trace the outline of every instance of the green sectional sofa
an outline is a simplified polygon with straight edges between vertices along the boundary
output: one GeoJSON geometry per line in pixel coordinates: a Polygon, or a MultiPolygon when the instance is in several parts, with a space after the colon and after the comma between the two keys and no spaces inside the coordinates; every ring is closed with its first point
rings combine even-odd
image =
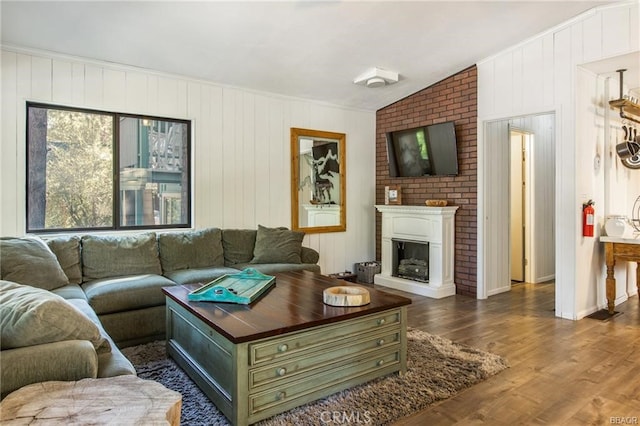
{"type": "Polygon", "coordinates": [[[120,352],[120,348],[165,338],[165,298],[161,289],[168,286],[209,281],[228,273],[235,273],[249,266],[267,274],[295,270],[320,272],[318,251],[302,246],[303,233],[291,231],[285,228],[268,228],[259,225],[257,230],[209,228],[195,231],[126,233],[115,235],[92,234],[56,237],[44,241],[36,237],[0,238],[0,345],[0,390],[2,397],[25,384],[49,380],[76,380],[87,377],[106,377],[135,373],[133,366],[120,352]]]}

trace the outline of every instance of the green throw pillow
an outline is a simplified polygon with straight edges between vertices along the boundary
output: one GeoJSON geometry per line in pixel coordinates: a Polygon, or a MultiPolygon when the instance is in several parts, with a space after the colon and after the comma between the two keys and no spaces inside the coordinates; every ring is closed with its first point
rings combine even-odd
{"type": "Polygon", "coordinates": [[[60,237],[49,240],[47,240],[47,245],[55,255],[59,263],[69,280],[69,284],[82,284],[82,278],[81,254],[80,245],[80,237],[76,236],[70,236],[68,237],[60,237]]]}
{"type": "Polygon", "coordinates": [[[45,290],[2,280],[0,284],[0,344],[2,350],[69,340],[88,340],[92,343],[97,352],[110,352],[111,348],[109,342],[101,336],[98,326],[79,310],[59,296],[45,290]]]}
{"type": "Polygon", "coordinates": [[[83,278],[85,282],[95,279],[144,274],[154,274],[161,275],[162,271],[158,251],[158,247],[155,232],[135,235],[101,236],[86,235],[82,237],[82,250],[83,278]]]}
{"type": "Polygon", "coordinates": [[[215,228],[211,228],[198,231],[193,231],[162,233],[158,235],[158,240],[160,256],[163,271],[168,272],[186,269],[193,269],[220,266],[224,266],[224,258],[222,242],[222,230],[215,228]]]}
{"type": "Polygon", "coordinates": [[[285,228],[268,228],[258,224],[258,228],[254,250],[254,256],[250,263],[258,264],[277,263],[288,263],[301,264],[301,259],[302,241],[304,237],[304,232],[291,231],[285,228]]]}
{"type": "Polygon", "coordinates": [[[69,281],[57,259],[44,241],[37,237],[13,238],[5,237],[0,239],[0,278],[18,283],[29,285],[47,290],[51,290],[68,285],[69,281]]]}
{"type": "Polygon", "coordinates": [[[224,229],[222,232],[222,240],[224,251],[225,265],[230,265],[230,266],[252,262],[255,245],[257,231],[250,229],[224,229]]]}

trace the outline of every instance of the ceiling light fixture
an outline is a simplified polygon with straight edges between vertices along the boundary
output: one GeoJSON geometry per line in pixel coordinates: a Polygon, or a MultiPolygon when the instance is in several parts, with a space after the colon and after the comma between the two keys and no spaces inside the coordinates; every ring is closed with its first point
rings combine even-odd
{"type": "Polygon", "coordinates": [[[358,76],[353,82],[356,84],[360,84],[370,88],[382,87],[386,85],[395,83],[399,81],[399,74],[396,72],[386,70],[379,68],[373,68],[358,76]]]}

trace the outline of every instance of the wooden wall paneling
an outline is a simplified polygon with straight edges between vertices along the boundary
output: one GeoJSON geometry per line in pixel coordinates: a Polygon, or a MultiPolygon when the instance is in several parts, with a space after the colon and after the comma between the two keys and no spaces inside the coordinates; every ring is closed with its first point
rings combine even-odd
{"type": "Polygon", "coordinates": [[[236,213],[234,207],[238,191],[237,174],[237,168],[235,156],[236,133],[237,129],[236,121],[238,112],[236,108],[238,103],[237,99],[238,95],[237,90],[224,88],[222,102],[223,118],[222,137],[221,142],[222,146],[221,167],[224,171],[222,192],[219,201],[218,208],[223,209],[223,223],[225,228],[236,228],[240,227],[239,223],[236,219],[236,213]]]}
{"type": "Polygon", "coordinates": [[[103,91],[104,86],[103,77],[103,69],[94,65],[88,64],[85,67],[85,72],[84,91],[85,95],[84,100],[86,108],[99,109],[103,108],[103,91]]]}
{"type": "Polygon", "coordinates": [[[602,14],[598,13],[584,19],[581,23],[583,31],[584,51],[584,61],[589,62],[597,60],[603,57],[602,55],[603,43],[602,30],[603,32],[602,14]]]}
{"type": "Polygon", "coordinates": [[[109,111],[119,111],[125,108],[126,104],[126,73],[123,71],[104,68],[103,71],[104,87],[103,91],[104,95],[102,108],[109,111]]]}
{"type": "Polygon", "coordinates": [[[243,128],[244,126],[243,139],[241,144],[242,150],[239,160],[243,167],[242,180],[241,204],[242,228],[250,228],[254,226],[256,219],[256,212],[257,208],[255,196],[257,187],[256,184],[255,167],[256,159],[255,155],[256,133],[255,125],[256,117],[255,103],[256,95],[246,92],[243,95],[243,128]]]}
{"type": "Polygon", "coordinates": [[[144,114],[148,113],[148,108],[147,104],[148,98],[148,80],[146,75],[136,72],[130,71],[126,73],[125,92],[125,103],[127,112],[144,114]]]}
{"type": "Polygon", "coordinates": [[[551,108],[555,105],[555,99],[554,82],[555,78],[554,71],[554,35],[550,33],[542,36],[543,54],[542,85],[543,98],[542,103],[544,109],[551,108]]]}
{"type": "MultiPolygon", "coordinates": [[[[496,113],[496,107],[495,103],[496,99],[495,90],[492,89],[495,87],[495,82],[496,70],[495,72],[496,63],[495,59],[491,59],[478,66],[478,103],[477,105],[478,111],[482,111],[488,117],[494,116],[496,113]]],[[[478,126],[482,126],[482,124],[479,120],[478,126]]],[[[478,146],[479,153],[481,148],[478,146]]]]}
{"type": "Polygon", "coordinates": [[[72,65],[70,62],[61,60],[53,60],[52,65],[52,102],[58,104],[68,104],[72,103],[72,65]]]}
{"type": "Polygon", "coordinates": [[[494,60],[494,90],[493,95],[495,108],[494,112],[498,114],[502,113],[504,111],[510,111],[514,110],[513,105],[513,81],[514,67],[513,54],[510,52],[494,60]]]}
{"type": "Polygon", "coordinates": [[[17,228],[19,209],[17,204],[7,200],[17,200],[20,193],[17,187],[22,186],[15,180],[18,165],[16,160],[17,156],[17,110],[24,107],[23,101],[18,98],[17,89],[15,83],[18,79],[18,58],[15,53],[3,51],[0,64],[1,68],[0,78],[3,90],[0,99],[2,125],[0,129],[0,135],[2,142],[0,146],[0,180],[2,184],[0,188],[0,197],[3,201],[0,205],[0,235],[5,236],[14,235],[17,228]]]}
{"type": "Polygon", "coordinates": [[[201,228],[205,224],[209,227],[225,228],[224,217],[225,212],[224,201],[225,170],[224,165],[224,122],[225,118],[223,104],[224,90],[218,87],[203,84],[201,95],[202,114],[200,121],[202,125],[198,130],[199,137],[193,141],[196,152],[194,183],[199,187],[198,194],[200,198],[196,201],[203,204],[198,210],[202,214],[196,217],[196,226],[201,228]]]}
{"type": "MultiPolygon", "coordinates": [[[[603,25],[602,38],[602,57],[612,57],[629,51],[632,45],[630,37],[631,31],[630,25],[632,20],[631,15],[632,7],[615,7],[613,8],[606,8],[601,11],[603,25]]],[[[634,10],[637,12],[638,8],[637,3],[634,10]]],[[[632,43],[637,45],[637,41],[632,43]]]]}
{"type": "Polygon", "coordinates": [[[31,60],[31,96],[38,101],[47,102],[51,102],[52,92],[52,60],[48,58],[33,56],[31,60]]]}
{"type": "Polygon", "coordinates": [[[72,92],[71,97],[71,102],[73,106],[81,105],[85,105],[85,67],[82,63],[72,62],[72,77],[71,88],[72,92]]]}
{"type": "Polygon", "coordinates": [[[511,90],[512,102],[511,104],[514,111],[522,111],[524,105],[529,103],[531,99],[524,99],[525,90],[524,85],[524,58],[523,47],[516,49],[512,52],[512,81],[511,90]]]}
{"type": "Polygon", "coordinates": [[[269,114],[270,132],[268,138],[269,153],[267,157],[269,164],[269,191],[271,195],[269,205],[269,216],[267,225],[272,226],[280,226],[280,224],[290,226],[291,222],[290,217],[290,160],[289,153],[290,137],[289,128],[284,123],[289,122],[289,118],[285,113],[285,102],[277,98],[271,98],[269,104],[269,114]]]}
{"type": "Polygon", "coordinates": [[[255,103],[255,111],[256,111],[254,124],[255,142],[253,147],[254,151],[254,185],[256,189],[254,198],[255,206],[255,224],[264,224],[269,222],[269,207],[271,200],[269,174],[270,169],[268,160],[270,147],[269,142],[270,127],[269,118],[269,99],[264,96],[256,96],[255,103]]]}
{"type": "Polygon", "coordinates": [[[543,105],[543,100],[544,90],[540,89],[544,87],[544,74],[540,72],[541,64],[543,69],[545,64],[544,60],[543,39],[536,39],[525,45],[522,50],[522,97],[525,112],[532,106],[543,105]]]}
{"type": "Polygon", "coordinates": [[[178,102],[179,100],[179,80],[173,78],[163,77],[162,76],[158,78],[158,93],[156,109],[157,113],[155,114],[165,117],[179,117],[184,116],[185,111],[181,107],[178,102]]]}
{"type": "Polygon", "coordinates": [[[150,115],[159,115],[158,101],[159,97],[159,77],[155,75],[147,75],[147,108],[150,115]]]}

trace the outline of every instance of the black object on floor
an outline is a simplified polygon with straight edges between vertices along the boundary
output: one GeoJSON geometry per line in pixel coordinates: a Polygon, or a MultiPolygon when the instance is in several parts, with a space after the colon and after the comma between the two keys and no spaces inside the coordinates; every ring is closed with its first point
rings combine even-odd
{"type": "Polygon", "coordinates": [[[587,316],[586,318],[589,318],[603,321],[607,321],[621,314],[621,312],[616,311],[612,314],[611,315],[607,309],[602,309],[600,310],[595,312],[587,316]]]}

